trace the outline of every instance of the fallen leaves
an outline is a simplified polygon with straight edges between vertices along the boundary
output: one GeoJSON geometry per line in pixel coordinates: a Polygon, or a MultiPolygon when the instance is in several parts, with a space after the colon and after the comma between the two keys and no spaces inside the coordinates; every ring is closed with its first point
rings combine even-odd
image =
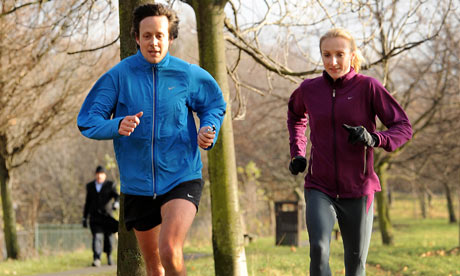
{"type": "Polygon", "coordinates": [[[432,251],[425,252],[420,255],[420,257],[424,258],[426,257],[439,256],[458,255],[459,255],[460,247],[457,247],[447,251],[443,249],[432,251]]]}

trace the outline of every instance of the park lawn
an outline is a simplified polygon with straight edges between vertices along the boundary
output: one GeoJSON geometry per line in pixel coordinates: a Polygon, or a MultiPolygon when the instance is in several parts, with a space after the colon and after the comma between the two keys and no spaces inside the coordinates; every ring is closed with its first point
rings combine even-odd
{"type": "Polygon", "coordinates": [[[429,210],[427,219],[422,219],[417,207],[418,201],[414,198],[411,199],[406,196],[402,199],[397,197],[391,211],[394,231],[394,246],[386,246],[382,245],[379,230],[375,228],[367,262],[369,271],[373,271],[377,275],[460,275],[459,228],[458,224],[449,224],[447,219],[445,201],[439,198],[434,199],[429,210]]]}
{"type": "MultiPolygon", "coordinates": [[[[378,227],[377,217],[374,222],[374,230],[367,262],[367,275],[453,275],[460,275],[459,229],[457,224],[451,224],[447,223],[446,208],[443,198],[434,198],[427,219],[421,219],[417,212],[418,208],[416,200],[407,195],[400,198],[396,197],[391,210],[394,232],[394,245],[390,246],[383,245],[378,227]]],[[[295,247],[281,246],[274,246],[275,241],[273,237],[259,238],[246,247],[247,266],[249,275],[306,275],[309,265],[308,246],[295,247]]],[[[191,260],[186,262],[189,276],[214,275],[214,262],[212,258],[212,249],[210,245],[204,246],[188,246],[185,251],[200,248],[202,252],[207,252],[209,256],[191,260]]],[[[333,275],[344,275],[342,240],[332,240],[330,264],[333,275]]],[[[307,234],[304,230],[301,234],[301,244],[305,244],[308,239],[307,234]]]]}
{"type": "MultiPolygon", "coordinates": [[[[458,235],[458,224],[448,224],[442,199],[436,199],[433,203],[428,219],[420,219],[420,215],[416,213],[415,200],[406,197],[402,200],[395,200],[392,207],[391,212],[394,229],[394,246],[383,246],[376,220],[367,262],[367,275],[453,275],[460,275],[460,257],[458,235]]],[[[246,247],[246,255],[248,272],[249,276],[268,275],[272,276],[281,275],[306,275],[309,263],[307,240],[307,234],[305,230],[301,234],[301,247],[275,246],[275,237],[262,237],[258,238],[246,247]]],[[[48,272],[53,272],[73,270],[88,266],[91,261],[91,252],[87,250],[82,250],[69,253],[64,253],[21,261],[10,261],[0,262],[0,275],[30,275],[48,272]]],[[[211,242],[198,242],[188,241],[185,248],[186,264],[189,276],[214,276],[214,265],[211,242]]],[[[330,262],[333,275],[344,275],[342,240],[332,240],[330,262]]],[[[92,276],[108,276],[114,273],[102,273],[92,276]]]]}
{"type": "MultiPolygon", "coordinates": [[[[383,246],[380,240],[380,235],[376,228],[373,234],[367,265],[367,275],[460,275],[460,254],[458,250],[452,253],[448,251],[458,246],[458,226],[447,223],[445,219],[431,219],[421,220],[393,218],[394,226],[395,242],[394,246],[383,246]]],[[[295,247],[283,246],[275,246],[274,237],[265,237],[257,239],[246,247],[248,274],[252,276],[261,275],[287,275],[305,275],[308,268],[308,246],[295,247]]],[[[70,253],[64,253],[21,261],[6,261],[0,263],[0,275],[30,275],[48,272],[68,271],[88,266],[91,260],[91,252],[87,250],[80,250],[70,253]]],[[[186,264],[189,276],[214,276],[214,264],[211,245],[201,243],[195,246],[191,241],[185,249],[185,253],[188,257],[186,264]]],[[[343,262],[343,251],[340,238],[338,241],[333,240],[331,246],[331,258],[330,262],[333,275],[344,275],[343,262]]],[[[301,236],[301,243],[305,244],[308,237],[304,230],[301,236]]],[[[108,276],[114,273],[101,273],[96,276],[108,276]]]]}
{"type": "MultiPolygon", "coordinates": [[[[65,271],[74,270],[90,266],[92,261],[92,254],[91,250],[75,250],[77,251],[62,253],[58,253],[47,256],[42,256],[25,260],[8,260],[0,263],[0,275],[32,275],[65,271]]],[[[116,251],[112,254],[116,262],[116,251]]],[[[105,264],[105,258],[101,261],[105,264]]],[[[102,274],[97,276],[102,276],[102,274]]]]}
{"type": "MultiPolygon", "coordinates": [[[[446,219],[427,219],[423,220],[407,219],[398,219],[394,218],[394,233],[395,237],[394,246],[383,246],[378,229],[374,229],[367,265],[367,275],[460,275],[460,254],[458,248],[458,226],[447,223],[446,219]]],[[[306,275],[309,263],[308,246],[299,247],[275,246],[273,237],[260,238],[246,247],[246,253],[248,274],[252,276],[259,275],[306,275]]],[[[207,245],[209,256],[186,261],[189,276],[208,276],[214,275],[214,263],[211,255],[212,251],[211,247],[207,245]]],[[[344,275],[342,240],[332,240],[330,265],[333,275],[344,275]]],[[[305,232],[300,236],[303,243],[309,238],[305,232]]]]}

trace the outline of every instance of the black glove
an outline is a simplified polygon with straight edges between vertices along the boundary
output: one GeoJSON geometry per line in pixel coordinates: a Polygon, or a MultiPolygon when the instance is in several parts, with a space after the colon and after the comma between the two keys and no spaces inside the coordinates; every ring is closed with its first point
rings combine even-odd
{"type": "Polygon", "coordinates": [[[307,164],[307,160],[302,156],[295,156],[291,161],[289,165],[289,169],[290,171],[293,175],[297,175],[300,172],[304,172],[307,164]]]}
{"type": "Polygon", "coordinates": [[[361,126],[355,126],[355,127],[347,125],[348,124],[342,124],[343,128],[348,131],[349,135],[348,140],[348,142],[354,145],[358,142],[362,142],[364,145],[368,146],[373,147],[378,144],[378,138],[376,134],[372,134],[367,131],[365,127],[361,126]]]}
{"type": "Polygon", "coordinates": [[[82,221],[82,225],[85,229],[86,228],[88,227],[88,223],[86,218],[83,218],[82,221]]]}

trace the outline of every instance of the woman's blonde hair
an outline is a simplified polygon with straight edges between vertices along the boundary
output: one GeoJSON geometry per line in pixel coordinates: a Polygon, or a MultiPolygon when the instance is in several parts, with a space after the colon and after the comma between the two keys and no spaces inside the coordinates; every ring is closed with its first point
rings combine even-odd
{"type": "Polygon", "coordinates": [[[361,65],[365,60],[361,52],[357,47],[355,41],[353,37],[347,30],[340,28],[334,28],[332,29],[331,29],[320,38],[320,52],[321,50],[321,45],[323,41],[327,38],[331,38],[340,37],[345,39],[349,41],[351,50],[351,52],[355,54],[355,55],[352,61],[351,60],[351,65],[357,73],[361,70],[361,65]]]}

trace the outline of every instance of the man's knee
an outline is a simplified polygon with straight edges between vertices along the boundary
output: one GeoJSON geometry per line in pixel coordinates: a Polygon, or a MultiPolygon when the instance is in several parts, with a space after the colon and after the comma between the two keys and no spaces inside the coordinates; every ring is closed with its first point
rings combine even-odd
{"type": "Polygon", "coordinates": [[[173,271],[181,271],[183,268],[183,255],[182,246],[180,245],[174,245],[173,243],[163,242],[164,243],[160,243],[160,247],[159,247],[161,262],[166,271],[172,270],[173,271]]]}
{"type": "Polygon", "coordinates": [[[158,275],[165,275],[165,271],[162,265],[157,263],[147,263],[146,266],[147,276],[153,275],[157,276],[158,275]]]}
{"type": "Polygon", "coordinates": [[[156,254],[149,254],[147,255],[143,255],[144,260],[147,272],[147,276],[154,275],[164,275],[164,269],[162,265],[158,255],[156,254]]]}
{"type": "Polygon", "coordinates": [[[103,240],[104,238],[103,233],[95,233],[93,236],[93,245],[98,247],[102,247],[103,240]]]}

